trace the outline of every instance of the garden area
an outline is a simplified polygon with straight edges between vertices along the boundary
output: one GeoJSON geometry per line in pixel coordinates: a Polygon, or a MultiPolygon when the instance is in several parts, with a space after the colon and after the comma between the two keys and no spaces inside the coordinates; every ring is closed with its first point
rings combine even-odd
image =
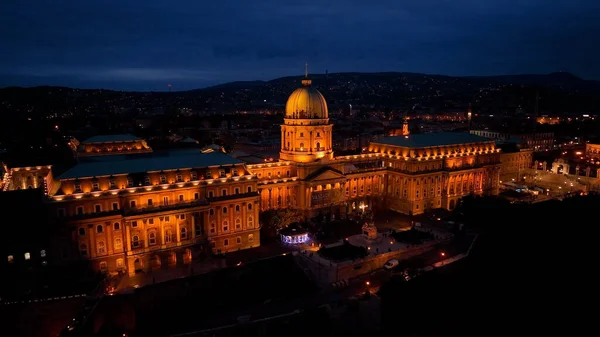
{"type": "Polygon", "coordinates": [[[433,240],[434,238],[433,234],[412,228],[412,229],[405,231],[396,232],[392,234],[392,237],[398,242],[409,244],[421,244],[427,241],[433,240]]]}
{"type": "Polygon", "coordinates": [[[345,242],[341,245],[326,248],[324,247],[319,249],[318,253],[324,258],[337,262],[349,260],[353,260],[364,257],[368,256],[368,252],[366,248],[352,245],[348,242],[344,241],[345,242]]]}

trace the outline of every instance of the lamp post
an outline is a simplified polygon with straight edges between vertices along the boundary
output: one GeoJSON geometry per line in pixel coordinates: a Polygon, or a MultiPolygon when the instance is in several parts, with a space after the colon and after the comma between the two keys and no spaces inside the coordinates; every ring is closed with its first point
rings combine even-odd
{"type": "Polygon", "coordinates": [[[445,254],[445,252],[442,252],[440,253],[441,257],[441,266],[445,265],[444,264],[445,254]]]}

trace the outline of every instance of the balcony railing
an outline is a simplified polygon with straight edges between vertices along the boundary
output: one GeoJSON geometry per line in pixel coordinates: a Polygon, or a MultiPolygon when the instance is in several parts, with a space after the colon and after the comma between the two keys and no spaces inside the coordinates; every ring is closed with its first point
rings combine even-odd
{"type": "Polygon", "coordinates": [[[140,240],[136,241],[131,241],[131,249],[133,250],[144,249],[144,240],[140,240]]]}
{"type": "Polygon", "coordinates": [[[209,198],[210,201],[215,201],[232,200],[240,198],[254,197],[259,196],[259,193],[255,191],[255,192],[244,193],[236,194],[232,194],[224,196],[221,196],[209,198]]]}
{"type": "Polygon", "coordinates": [[[62,218],[72,220],[82,220],[91,218],[95,218],[108,216],[117,215],[121,214],[122,210],[108,210],[110,211],[93,212],[91,213],[77,214],[69,216],[59,217],[62,218]]]}
{"type": "Polygon", "coordinates": [[[170,202],[166,204],[153,205],[149,206],[129,207],[124,210],[124,215],[129,215],[145,213],[152,213],[185,208],[208,205],[210,203],[206,200],[195,200],[190,202],[170,202]]]}

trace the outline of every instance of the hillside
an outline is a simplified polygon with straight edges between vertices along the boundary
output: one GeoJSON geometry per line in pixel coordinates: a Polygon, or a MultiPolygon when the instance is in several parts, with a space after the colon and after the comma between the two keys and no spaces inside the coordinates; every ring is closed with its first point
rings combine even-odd
{"type": "MultiPolygon", "coordinates": [[[[600,110],[600,82],[584,80],[574,75],[562,72],[543,75],[528,74],[518,75],[472,77],[457,77],[397,72],[378,73],[354,73],[312,74],[313,85],[323,93],[331,108],[345,108],[350,104],[360,108],[402,110],[411,109],[418,106],[438,110],[463,108],[470,103],[480,111],[499,112],[512,112],[520,105],[529,111],[537,91],[540,95],[540,109],[545,112],[595,112],[600,110]]],[[[48,111],[62,110],[76,106],[94,107],[98,109],[131,108],[143,109],[169,106],[219,110],[270,109],[281,107],[291,92],[300,85],[301,76],[289,76],[266,81],[238,81],[201,89],[177,92],[128,92],[104,90],[84,90],[60,87],[6,88],[0,90],[0,113],[16,105],[39,106],[48,111]]]]}

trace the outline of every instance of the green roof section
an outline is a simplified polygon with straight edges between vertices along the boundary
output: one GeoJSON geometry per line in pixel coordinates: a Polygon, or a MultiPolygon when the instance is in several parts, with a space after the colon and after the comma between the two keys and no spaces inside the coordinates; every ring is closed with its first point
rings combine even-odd
{"type": "Polygon", "coordinates": [[[494,142],[491,139],[467,133],[453,132],[442,132],[440,133],[412,134],[407,136],[396,136],[384,137],[378,140],[371,142],[375,144],[381,144],[409,148],[426,148],[430,147],[454,145],[470,143],[494,142]]]}
{"type": "Polygon", "coordinates": [[[131,134],[117,134],[113,135],[100,135],[89,138],[82,142],[82,144],[101,143],[108,143],[127,142],[138,141],[142,140],[142,139],[131,134]]]}
{"type": "Polygon", "coordinates": [[[120,156],[121,160],[115,156],[109,160],[80,162],[57,178],[63,180],[90,177],[95,177],[128,174],[143,173],[153,171],[161,171],[182,169],[189,168],[203,168],[215,166],[242,164],[244,162],[221,152],[215,152],[203,154],[198,151],[194,152],[186,151],[169,151],[135,156],[120,156]]]}

